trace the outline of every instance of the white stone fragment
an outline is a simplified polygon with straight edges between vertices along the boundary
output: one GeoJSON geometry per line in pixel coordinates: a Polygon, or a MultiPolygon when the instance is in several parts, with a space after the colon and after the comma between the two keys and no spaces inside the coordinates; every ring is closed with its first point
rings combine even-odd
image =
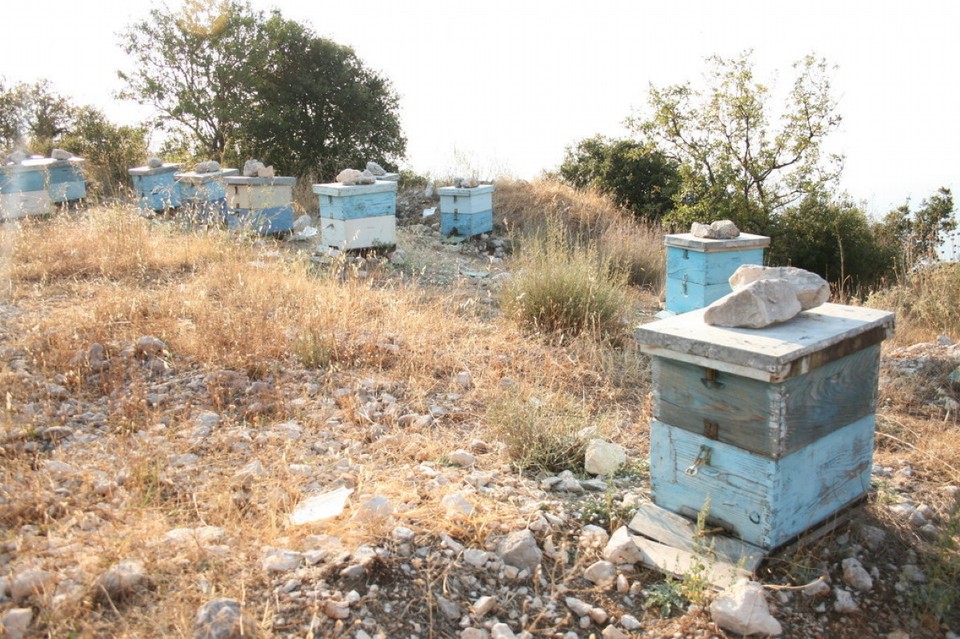
{"type": "Polygon", "coordinates": [[[584,467],[586,472],[596,475],[612,475],[626,463],[626,454],[624,448],[618,444],[607,442],[601,439],[591,439],[586,446],[584,467]]]}
{"type": "Polygon", "coordinates": [[[54,148],[51,152],[51,158],[58,160],[68,160],[73,157],[72,153],[63,149],[58,148],[54,148]]]}
{"type": "Polygon", "coordinates": [[[453,464],[463,467],[472,467],[476,462],[476,457],[471,453],[463,449],[459,449],[450,453],[448,456],[449,461],[453,464]]]}
{"type": "Polygon", "coordinates": [[[258,177],[260,170],[265,168],[264,164],[258,160],[251,159],[244,162],[242,170],[242,175],[246,177],[258,177]]]}
{"type": "Polygon", "coordinates": [[[512,532],[500,540],[497,546],[497,552],[504,563],[518,568],[527,570],[532,574],[541,563],[543,555],[532,532],[527,529],[512,532]]]}
{"type": "Polygon", "coordinates": [[[844,614],[851,614],[859,611],[859,607],[854,600],[850,592],[841,588],[836,588],[834,591],[835,596],[834,609],[837,612],[844,614]]]}
{"type": "Polygon", "coordinates": [[[614,564],[635,564],[641,562],[642,558],[641,552],[635,543],[630,537],[626,526],[621,526],[612,535],[603,551],[603,558],[608,561],[614,564]]]}
{"type": "Polygon", "coordinates": [[[33,612],[31,608],[14,608],[5,612],[0,619],[0,628],[3,632],[1,635],[10,639],[21,639],[26,633],[33,618],[33,612]]]}
{"type": "Polygon", "coordinates": [[[146,166],[149,168],[159,168],[163,166],[163,160],[157,157],[149,157],[146,162],[146,166]]]}
{"type": "Polygon", "coordinates": [[[739,581],[733,586],[722,592],[710,605],[710,612],[714,622],[722,628],[743,635],[753,635],[772,636],[782,634],[782,628],[779,622],[771,616],[766,602],[764,590],[761,584],[744,579],[739,581]]]}
{"type": "Polygon", "coordinates": [[[441,503],[448,515],[455,518],[472,516],[475,511],[475,506],[468,501],[461,493],[451,493],[442,498],[441,503]]]}
{"type": "Polygon", "coordinates": [[[803,311],[819,306],[827,301],[830,295],[829,283],[817,274],[794,267],[769,267],[758,265],[741,265],[733,275],[728,280],[733,290],[737,291],[756,281],[774,279],[786,280],[795,290],[797,298],[803,311]]]}
{"type": "Polygon", "coordinates": [[[506,623],[497,623],[492,626],[490,630],[491,635],[491,639],[516,639],[516,635],[506,623]]]}
{"type": "Polygon", "coordinates": [[[873,581],[870,575],[856,558],[853,557],[842,560],[843,578],[844,583],[859,591],[864,592],[870,591],[873,587],[873,581]]]}
{"type": "Polygon", "coordinates": [[[730,327],[761,328],[791,319],[801,312],[801,307],[792,284],[785,280],[770,279],[756,281],[712,303],[704,313],[704,322],[710,325],[730,327]]]}
{"type": "Polygon", "coordinates": [[[386,174],[386,170],[381,166],[377,163],[372,161],[368,161],[366,165],[366,170],[370,172],[373,176],[382,176],[386,174]]]}
{"type": "Polygon", "coordinates": [[[600,635],[605,639],[629,639],[630,635],[613,625],[607,625],[604,629],[600,635]]]}
{"type": "Polygon", "coordinates": [[[353,522],[369,526],[378,526],[386,524],[393,515],[393,507],[390,501],[386,497],[380,496],[374,496],[362,503],[354,512],[351,518],[353,522]]]}
{"type": "Polygon", "coordinates": [[[608,561],[600,560],[590,565],[584,572],[584,578],[602,588],[607,588],[613,585],[616,581],[617,577],[617,573],[615,565],[608,561]]]}
{"type": "Polygon", "coordinates": [[[290,516],[290,522],[295,525],[300,525],[334,518],[342,514],[348,498],[354,491],[345,487],[341,487],[334,490],[312,496],[298,504],[290,516]]]}
{"type": "Polygon", "coordinates": [[[497,605],[497,599],[492,596],[482,596],[474,602],[474,603],[471,607],[472,614],[478,619],[483,617],[494,609],[497,605]]]}

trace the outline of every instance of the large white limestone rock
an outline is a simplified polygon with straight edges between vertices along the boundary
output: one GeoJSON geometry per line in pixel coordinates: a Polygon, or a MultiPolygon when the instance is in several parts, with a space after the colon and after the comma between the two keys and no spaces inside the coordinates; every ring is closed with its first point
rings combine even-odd
{"type": "Polygon", "coordinates": [[[607,442],[601,439],[591,439],[586,446],[584,470],[592,475],[612,475],[626,463],[626,455],[623,447],[614,443],[607,442]]]}
{"type": "Polygon", "coordinates": [[[741,234],[738,228],[731,220],[720,220],[707,224],[695,222],[691,225],[690,233],[695,237],[707,239],[732,239],[737,237],[741,234]]]}
{"type": "Polygon", "coordinates": [[[760,328],[788,320],[800,313],[802,309],[793,285],[788,280],[774,279],[764,279],[753,282],[709,305],[704,314],[704,322],[711,325],[731,327],[760,328]]]}
{"type": "Polygon", "coordinates": [[[763,586],[758,583],[746,580],[742,580],[722,593],[710,604],[710,611],[713,621],[723,629],[743,635],[775,636],[782,634],[782,628],[779,622],[770,614],[765,597],[763,586]]]}
{"type": "Polygon", "coordinates": [[[828,282],[818,275],[808,271],[794,267],[767,267],[759,265],[742,265],[737,270],[728,280],[733,290],[737,291],[756,281],[774,279],[786,280],[793,286],[802,310],[808,310],[824,303],[829,299],[830,291],[828,282]]]}

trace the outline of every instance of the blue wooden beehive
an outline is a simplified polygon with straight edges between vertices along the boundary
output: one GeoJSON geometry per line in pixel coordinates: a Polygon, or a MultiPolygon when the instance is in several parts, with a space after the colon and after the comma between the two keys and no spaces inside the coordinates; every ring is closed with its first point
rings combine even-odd
{"type": "Polygon", "coordinates": [[[227,222],[229,228],[247,227],[259,234],[274,234],[293,230],[293,191],[296,181],[295,177],[258,177],[228,176],[224,178],[229,210],[227,222]]]}
{"type": "Polygon", "coordinates": [[[866,308],[824,304],[781,324],[761,329],[738,329],[705,325],[702,309],[642,326],[636,330],[643,351],[652,356],[654,412],[650,435],[650,468],[654,504],[692,519],[709,502],[708,520],[747,542],[765,550],[776,549],[864,496],[870,485],[881,340],[892,334],[894,314],[866,308]]]}
{"type": "Polygon", "coordinates": [[[743,264],[763,264],[764,249],[770,245],[769,237],[742,233],[735,239],[710,239],[694,237],[691,233],[665,235],[667,273],[666,278],[666,299],[665,310],[671,313],[678,314],[703,308],[732,291],[727,279],[743,264]]]}
{"type": "Polygon", "coordinates": [[[378,181],[371,185],[356,185],[348,186],[337,183],[313,185],[313,193],[318,194],[321,238],[323,245],[345,250],[396,245],[396,199],[398,183],[390,181],[378,181]]]}
{"type": "Polygon", "coordinates": [[[240,170],[233,168],[224,168],[216,171],[201,173],[194,171],[176,173],[175,178],[181,202],[182,211],[190,220],[202,223],[217,224],[225,221],[229,209],[226,197],[225,177],[237,175],[240,170]]]}
{"type": "Polygon", "coordinates": [[[46,159],[46,167],[49,193],[52,202],[59,204],[65,204],[81,200],[86,197],[86,186],[83,171],[84,159],[74,157],[66,160],[46,159]]]}
{"type": "Polygon", "coordinates": [[[131,177],[138,200],[138,205],[142,212],[160,212],[180,207],[181,203],[180,191],[175,180],[175,174],[180,171],[182,165],[173,163],[165,163],[161,166],[157,167],[142,166],[129,169],[131,177]]]}
{"type": "Polygon", "coordinates": [[[441,234],[445,236],[455,235],[468,237],[492,231],[493,225],[492,195],[494,191],[494,185],[481,185],[473,188],[444,187],[439,188],[441,220],[441,234]]]}
{"type": "Polygon", "coordinates": [[[0,219],[14,219],[26,216],[52,213],[52,202],[49,191],[46,159],[27,159],[20,163],[0,166],[0,219]]]}

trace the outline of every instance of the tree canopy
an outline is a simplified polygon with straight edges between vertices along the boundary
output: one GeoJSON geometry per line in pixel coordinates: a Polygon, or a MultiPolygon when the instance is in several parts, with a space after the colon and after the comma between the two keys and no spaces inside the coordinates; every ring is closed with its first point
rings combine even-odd
{"type": "Polygon", "coordinates": [[[702,91],[689,83],[649,89],[649,115],[635,114],[627,123],[633,130],[679,164],[683,185],[674,198],[678,208],[669,217],[679,225],[722,218],[734,219],[742,229],[763,233],[772,215],[810,194],[827,190],[840,174],[841,157],[824,153],[823,141],[841,122],[831,91],[827,62],[809,55],[794,65],[796,76],[779,113],[772,109],[769,88],[755,78],[750,51],[731,59],[715,56],[710,57],[702,91]]]}
{"type": "Polygon", "coordinates": [[[190,137],[194,153],[237,163],[253,155],[285,172],[301,175],[314,170],[330,178],[347,164],[373,158],[388,163],[402,157],[406,143],[399,124],[399,100],[389,81],[366,67],[351,49],[320,37],[303,25],[283,18],[278,11],[266,16],[241,0],[221,0],[212,3],[199,0],[186,0],[181,12],[162,7],[152,9],[147,19],[132,24],[122,35],[122,45],[134,63],[119,75],[127,84],[121,96],[154,107],[159,115],[156,123],[190,137]]]}

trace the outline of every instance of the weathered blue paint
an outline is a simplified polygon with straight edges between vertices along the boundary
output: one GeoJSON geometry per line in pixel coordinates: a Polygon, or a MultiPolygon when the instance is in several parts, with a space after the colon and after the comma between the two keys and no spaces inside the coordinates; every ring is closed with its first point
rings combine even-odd
{"type": "Polygon", "coordinates": [[[0,193],[5,194],[46,190],[47,186],[45,172],[42,166],[21,164],[17,165],[0,166],[0,193]]]}
{"type": "Polygon", "coordinates": [[[783,457],[850,423],[875,412],[881,345],[876,344],[778,383],[769,383],[662,357],[652,357],[652,377],[654,381],[654,417],[663,422],[759,454],[774,458],[783,457]]]}
{"type": "Polygon", "coordinates": [[[492,195],[494,191],[494,185],[481,185],[473,188],[447,187],[442,187],[437,190],[440,200],[440,213],[457,214],[485,213],[492,210],[492,195]]]}
{"type": "Polygon", "coordinates": [[[396,206],[397,182],[379,181],[372,185],[345,186],[340,184],[313,184],[313,192],[318,195],[320,216],[329,219],[345,221],[371,217],[396,216],[396,206]]]}
{"type": "Polygon", "coordinates": [[[227,224],[229,228],[239,228],[246,227],[256,233],[265,235],[289,231],[293,229],[294,213],[292,205],[255,209],[240,209],[234,208],[229,210],[226,215],[227,224]]]}
{"type": "Polygon", "coordinates": [[[48,165],[48,184],[51,200],[56,203],[64,203],[84,199],[86,195],[86,186],[83,171],[83,160],[79,158],[74,158],[69,160],[55,160],[48,165]]]}
{"type": "Polygon", "coordinates": [[[129,169],[134,189],[138,198],[138,205],[142,212],[153,211],[158,212],[178,208],[181,204],[180,190],[175,180],[175,174],[181,170],[181,164],[166,163],[159,167],[152,167],[142,166],[129,169]]]}
{"type": "Polygon", "coordinates": [[[230,168],[225,168],[218,171],[208,173],[186,172],[175,173],[175,179],[180,197],[183,216],[192,221],[204,224],[218,224],[224,222],[229,208],[226,198],[226,191],[223,177],[235,175],[240,171],[230,168]]]}
{"type": "Polygon", "coordinates": [[[702,308],[731,292],[728,282],[729,277],[743,264],[763,264],[764,247],[769,246],[769,237],[745,234],[737,238],[725,240],[712,240],[697,238],[688,233],[665,236],[666,252],[666,310],[673,313],[683,313],[702,308]]]}
{"type": "Polygon", "coordinates": [[[772,459],[656,421],[651,423],[650,444],[650,472],[654,501],[657,505],[680,514],[695,516],[709,500],[708,520],[721,526],[748,542],[768,550],[779,547],[866,494],[870,484],[875,420],[872,414],[835,431],[780,459],[772,459]]]}
{"type": "Polygon", "coordinates": [[[468,237],[491,232],[493,228],[493,214],[492,210],[473,213],[457,213],[441,212],[441,234],[445,236],[454,235],[468,237]]]}

